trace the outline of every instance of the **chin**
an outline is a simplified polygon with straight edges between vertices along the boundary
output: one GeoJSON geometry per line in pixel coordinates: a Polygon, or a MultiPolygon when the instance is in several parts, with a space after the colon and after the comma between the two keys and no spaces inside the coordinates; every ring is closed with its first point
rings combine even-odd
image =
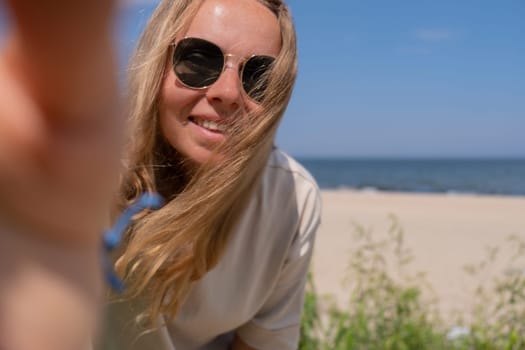
{"type": "Polygon", "coordinates": [[[207,164],[214,164],[222,162],[225,158],[226,157],[222,154],[207,150],[200,152],[196,152],[193,154],[188,155],[188,159],[194,164],[197,166],[201,166],[207,164]]]}

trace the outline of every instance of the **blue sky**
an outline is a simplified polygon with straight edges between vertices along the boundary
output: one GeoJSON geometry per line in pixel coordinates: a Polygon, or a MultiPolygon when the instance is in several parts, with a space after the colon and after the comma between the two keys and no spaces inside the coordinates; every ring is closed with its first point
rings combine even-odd
{"type": "MultiPolygon", "coordinates": [[[[416,0],[383,1],[375,0],[288,0],[294,16],[299,42],[300,70],[294,94],[277,137],[277,144],[291,154],[299,156],[359,157],[525,157],[525,1],[521,0],[416,0]]],[[[117,39],[124,62],[155,5],[155,1],[128,0],[120,12],[117,39]]]]}
{"type": "Polygon", "coordinates": [[[525,2],[521,0],[511,1],[452,1],[448,0],[432,1],[325,1],[321,7],[317,1],[294,0],[290,2],[296,22],[300,44],[301,71],[294,97],[279,137],[279,143],[297,154],[347,156],[525,156],[525,2]]]}

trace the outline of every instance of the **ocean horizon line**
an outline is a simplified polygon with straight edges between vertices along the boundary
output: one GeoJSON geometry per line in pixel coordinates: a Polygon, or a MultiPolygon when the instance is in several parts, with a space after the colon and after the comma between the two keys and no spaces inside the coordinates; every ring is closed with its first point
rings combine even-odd
{"type": "Polygon", "coordinates": [[[419,158],[402,159],[390,158],[386,159],[376,158],[332,158],[328,159],[308,158],[298,158],[303,166],[310,171],[322,189],[333,188],[374,189],[384,191],[417,192],[424,193],[466,193],[498,195],[525,195],[525,159],[513,158],[506,159],[498,158],[437,158],[433,159],[419,158]]]}
{"type": "Polygon", "coordinates": [[[452,160],[456,160],[460,161],[464,160],[468,161],[469,160],[506,161],[525,161],[525,155],[517,156],[443,156],[435,156],[431,155],[427,156],[399,156],[373,155],[369,156],[365,155],[339,156],[341,155],[299,155],[290,153],[294,158],[300,161],[303,160],[320,160],[349,161],[370,160],[387,161],[391,160],[396,161],[411,160],[415,161],[422,160],[434,160],[438,161],[443,160],[449,161],[452,160]]]}
{"type": "Polygon", "coordinates": [[[320,191],[333,192],[342,192],[340,193],[349,192],[355,193],[386,194],[420,195],[430,195],[450,197],[458,196],[481,197],[490,197],[497,198],[495,197],[516,198],[525,198],[525,194],[513,193],[479,192],[457,191],[429,191],[407,190],[383,188],[367,187],[363,187],[361,188],[345,186],[333,187],[320,187],[320,191]]]}

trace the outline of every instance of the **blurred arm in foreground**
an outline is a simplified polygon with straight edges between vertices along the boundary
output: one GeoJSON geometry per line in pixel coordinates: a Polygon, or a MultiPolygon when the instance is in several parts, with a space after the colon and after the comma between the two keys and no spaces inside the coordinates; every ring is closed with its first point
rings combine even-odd
{"type": "Polygon", "coordinates": [[[11,12],[12,26],[0,57],[0,349],[5,350],[74,350],[84,348],[95,325],[101,291],[100,234],[107,225],[110,202],[116,189],[122,133],[116,77],[116,65],[111,36],[115,1],[105,0],[78,1],[60,0],[11,0],[6,2],[11,12]]]}

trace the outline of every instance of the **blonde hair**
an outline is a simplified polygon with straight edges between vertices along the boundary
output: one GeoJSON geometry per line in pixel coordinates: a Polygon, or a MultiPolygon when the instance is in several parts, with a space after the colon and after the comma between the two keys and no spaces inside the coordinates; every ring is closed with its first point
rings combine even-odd
{"type": "Polygon", "coordinates": [[[267,91],[259,109],[240,118],[235,130],[229,136],[227,144],[220,147],[220,152],[226,156],[220,162],[209,162],[190,174],[180,155],[166,143],[159,130],[158,111],[158,96],[163,81],[172,39],[188,25],[204,0],[164,0],[159,5],[143,33],[130,65],[130,87],[131,143],[128,150],[128,170],[123,179],[121,188],[120,209],[144,191],[159,191],[169,201],[161,210],[144,213],[136,220],[127,235],[123,251],[116,263],[117,270],[126,281],[129,297],[146,297],[150,308],[146,310],[149,321],[154,321],[161,312],[172,319],[194,283],[217,264],[240,216],[262,173],[272,148],[277,127],[290,98],[297,71],[297,54],[295,33],[290,13],[281,0],[257,0],[268,8],[277,16],[281,31],[281,50],[270,73],[267,91]]]}

